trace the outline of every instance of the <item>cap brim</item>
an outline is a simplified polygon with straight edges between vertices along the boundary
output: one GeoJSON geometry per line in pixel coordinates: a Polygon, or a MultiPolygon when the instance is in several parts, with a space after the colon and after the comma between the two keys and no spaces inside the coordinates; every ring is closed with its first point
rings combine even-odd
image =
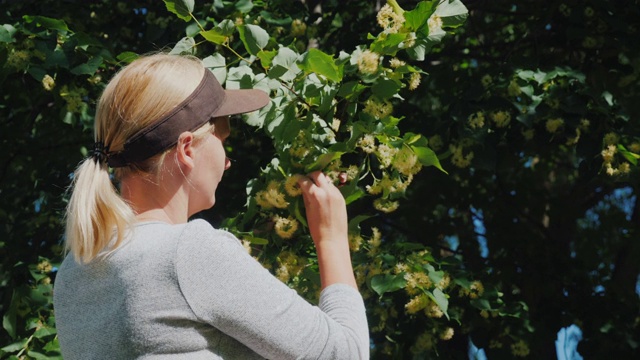
{"type": "Polygon", "coordinates": [[[240,89],[238,90],[225,90],[225,99],[221,105],[212,115],[212,117],[219,117],[240,114],[251,112],[259,109],[267,105],[270,101],[268,94],[261,90],[255,89],[240,89]]]}

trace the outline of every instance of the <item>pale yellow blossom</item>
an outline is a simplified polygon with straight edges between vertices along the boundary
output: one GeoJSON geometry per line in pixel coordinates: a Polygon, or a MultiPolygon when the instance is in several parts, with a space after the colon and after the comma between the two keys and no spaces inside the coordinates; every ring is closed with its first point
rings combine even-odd
{"type": "Polygon", "coordinates": [[[514,356],[523,357],[529,356],[530,350],[527,344],[524,340],[521,340],[511,345],[511,351],[514,356]]]}
{"type": "Polygon", "coordinates": [[[509,112],[505,111],[500,111],[492,113],[491,117],[496,127],[501,128],[505,127],[509,124],[511,119],[511,115],[509,112]]]}
{"type": "Polygon", "coordinates": [[[393,158],[391,165],[399,172],[404,175],[411,175],[415,174],[420,171],[421,167],[418,157],[415,153],[411,148],[407,146],[403,146],[400,150],[398,150],[393,158]]]}
{"type": "Polygon", "coordinates": [[[371,134],[367,134],[360,138],[356,144],[356,146],[361,148],[365,153],[369,153],[370,154],[376,151],[375,137],[371,134]]]}
{"type": "Polygon", "coordinates": [[[377,15],[377,21],[380,26],[388,33],[397,33],[401,28],[405,20],[403,15],[396,13],[390,5],[386,4],[380,10],[377,15]]]}
{"type": "Polygon", "coordinates": [[[301,189],[298,183],[298,182],[303,176],[299,174],[295,174],[290,176],[285,180],[284,186],[285,190],[289,196],[294,197],[301,195],[302,193],[301,189]]]}
{"type": "Polygon", "coordinates": [[[55,80],[48,74],[44,76],[42,80],[42,84],[45,90],[47,91],[51,91],[55,86],[55,80]]]}
{"type": "Polygon", "coordinates": [[[290,32],[291,36],[296,37],[304,35],[306,32],[307,26],[303,21],[299,19],[294,19],[291,24],[291,28],[290,32]]]}
{"type": "Polygon", "coordinates": [[[365,102],[364,112],[372,116],[377,119],[381,119],[386,117],[392,114],[393,110],[393,105],[387,100],[381,102],[370,99],[365,102]]]}
{"type": "Polygon", "coordinates": [[[276,234],[280,237],[284,239],[290,239],[298,228],[298,221],[289,216],[285,218],[277,215],[274,218],[274,227],[276,234]]]}
{"type": "Polygon", "coordinates": [[[442,18],[439,16],[435,14],[433,14],[428,20],[427,22],[429,30],[429,35],[436,33],[442,32],[443,22],[442,18]]]}
{"type": "Polygon", "coordinates": [[[564,124],[564,120],[560,118],[553,118],[555,119],[551,119],[547,120],[545,125],[546,129],[549,133],[556,133],[560,127],[561,128],[564,124]]]}
{"type": "Polygon", "coordinates": [[[416,90],[419,85],[421,81],[421,77],[420,73],[415,72],[411,74],[410,77],[408,85],[408,89],[411,91],[416,90]]]}
{"type": "Polygon", "coordinates": [[[412,32],[408,34],[403,43],[403,46],[406,48],[410,48],[414,46],[417,38],[415,33],[413,32],[412,32]]]}
{"type": "Polygon", "coordinates": [[[450,327],[447,327],[444,332],[440,335],[440,339],[447,341],[448,340],[452,339],[452,338],[454,335],[454,329],[450,327]]]}
{"type": "Polygon", "coordinates": [[[407,63],[395,57],[391,59],[389,64],[391,68],[398,68],[403,66],[407,63]]]}
{"type": "Polygon", "coordinates": [[[378,69],[380,58],[378,54],[369,50],[365,50],[359,55],[357,62],[359,71],[365,74],[374,74],[378,69]]]}
{"type": "Polygon", "coordinates": [[[602,158],[604,163],[610,163],[613,161],[614,157],[617,152],[617,147],[614,145],[608,145],[607,148],[602,150],[601,153],[602,158]]]}
{"type": "Polygon", "coordinates": [[[373,204],[375,209],[382,212],[386,213],[390,213],[394,211],[399,207],[399,203],[397,201],[393,201],[386,199],[379,198],[375,200],[373,204]]]}
{"type": "Polygon", "coordinates": [[[468,118],[468,123],[471,128],[480,128],[484,127],[485,123],[485,117],[483,112],[482,111],[478,111],[478,112],[471,114],[468,118]]]}
{"type": "Polygon", "coordinates": [[[438,151],[439,150],[443,147],[444,143],[440,135],[432,135],[428,140],[429,147],[434,151],[438,151]]]}
{"type": "Polygon", "coordinates": [[[617,143],[619,142],[619,138],[617,134],[613,132],[611,132],[604,135],[603,141],[605,146],[618,144],[617,143]]]}
{"type": "Polygon", "coordinates": [[[426,308],[429,304],[429,300],[426,295],[423,293],[414,297],[406,304],[405,305],[405,309],[408,314],[414,314],[426,308]]]}
{"type": "Polygon", "coordinates": [[[276,181],[272,181],[268,184],[266,189],[258,192],[255,197],[258,205],[265,209],[277,208],[282,209],[286,208],[289,203],[285,199],[284,194],[280,191],[279,187],[279,183],[276,181]]]}
{"type": "Polygon", "coordinates": [[[390,166],[395,156],[398,151],[395,147],[392,147],[386,144],[380,144],[377,149],[376,155],[380,163],[380,168],[386,168],[390,166]]]}

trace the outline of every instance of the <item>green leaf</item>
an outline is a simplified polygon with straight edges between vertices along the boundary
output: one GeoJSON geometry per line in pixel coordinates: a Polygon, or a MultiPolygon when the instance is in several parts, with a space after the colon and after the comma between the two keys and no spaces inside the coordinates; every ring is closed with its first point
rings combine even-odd
{"type": "Polygon", "coordinates": [[[377,96],[379,99],[384,100],[392,97],[397,94],[400,89],[400,84],[396,81],[388,79],[378,80],[372,87],[373,94],[377,96]]]}
{"type": "Polygon", "coordinates": [[[440,289],[436,288],[437,289],[434,289],[432,293],[428,291],[424,291],[440,308],[449,320],[449,316],[447,312],[448,308],[448,301],[447,297],[440,289]]]}
{"type": "Polygon", "coordinates": [[[387,292],[393,292],[401,289],[406,286],[406,281],[404,278],[404,274],[390,275],[392,274],[381,274],[374,276],[371,280],[371,287],[377,294],[381,296],[387,292]]]}
{"type": "Polygon", "coordinates": [[[130,63],[140,57],[139,56],[139,55],[133,52],[128,51],[120,53],[116,58],[118,60],[125,63],[130,63]]]}
{"type": "Polygon", "coordinates": [[[235,8],[239,11],[243,13],[248,13],[253,9],[254,5],[252,1],[253,0],[240,0],[235,2],[235,8]]]}
{"type": "Polygon", "coordinates": [[[27,343],[27,339],[21,339],[9,345],[0,348],[0,350],[7,352],[13,352],[18,351],[24,348],[27,343]]]}
{"type": "Polygon", "coordinates": [[[418,4],[415,9],[409,11],[405,11],[404,15],[405,19],[405,26],[411,31],[416,32],[425,25],[428,29],[427,21],[435,11],[438,1],[430,0],[432,1],[423,1],[418,4]]]}
{"type": "Polygon", "coordinates": [[[272,64],[273,59],[276,55],[278,51],[272,50],[273,51],[268,51],[260,50],[262,51],[258,52],[257,56],[260,60],[262,67],[266,69],[270,68],[272,64]]]}
{"type": "Polygon", "coordinates": [[[340,158],[345,152],[331,152],[324,154],[320,155],[314,162],[306,166],[305,172],[308,173],[315,171],[324,169],[328,164],[335,160],[340,158]]]}
{"type": "Polygon", "coordinates": [[[235,32],[236,26],[234,22],[228,19],[224,19],[226,20],[221,21],[215,28],[221,35],[229,37],[230,36],[235,32]]]}
{"type": "Polygon", "coordinates": [[[177,15],[181,19],[188,22],[191,18],[191,14],[194,8],[194,0],[163,0],[168,11],[177,15]]]}
{"type": "Polygon", "coordinates": [[[444,1],[440,3],[435,12],[435,14],[441,17],[443,22],[443,27],[448,27],[453,28],[458,27],[464,23],[468,15],[468,10],[463,3],[459,0],[451,0],[447,1],[444,1]]]}
{"type": "Polygon", "coordinates": [[[289,15],[285,18],[280,19],[276,18],[270,13],[266,11],[260,11],[260,16],[264,19],[266,23],[280,26],[287,25],[291,24],[292,20],[292,19],[289,15]]]}
{"type": "Polygon", "coordinates": [[[195,53],[195,48],[196,44],[194,39],[191,37],[185,37],[176,43],[176,44],[170,52],[170,54],[177,54],[175,55],[185,54],[194,55],[195,53]]]}
{"type": "Polygon", "coordinates": [[[55,328],[47,327],[41,327],[41,328],[35,331],[33,335],[36,338],[41,338],[47,336],[56,334],[57,332],[55,328]]]}
{"type": "Polygon", "coordinates": [[[307,73],[314,73],[321,75],[334,82],[340,82],[343,76],[342,65],[338,66],[332,56],[312,47],[305,55],[300,67],[307,73]]]}
{"type": "Polygon", "coordinates": [[[103,63],[103,57],[97,56],[90,59],[87,63],[77,66],[70,70],[71,73],[77,75],[93,75],[103,63]]]}
{"type": "Polygon", "coordinates": [[[210,69],[216,77],[220,84],[224,84],[226,80],[227,76],[226,60],[220,53],[215,53],[215,54],[207,57],[202,60],[204,66],[210,69]]]}
{"type": "Polygon", "coordinates": [[[342,84],[339,89],[337,96],[342,97],[349,99],[357,98],[367,87],[367,86],[361,84],[357,81],[351,81],[342,84]]]}
{"type": "Polygon", "coordinates": [[[7,29],[7,25],[4,25],[0,26],[0,42],[8,43],[13,42],[13,34],[7,29]]]}
{"type": "Polygon", "coordinates": [[[227,36],[222,35],[219,31],[219,30],[215,28],[207,31],[200,31],[199,33],[208,41],[219,45],[225,43],[227,39],[227,36]]]}
{"type": "Polygon", "coordinates": [[[255,25],[247,24],[249,25],[239,26],[238,28],[240,35],[240,37],[247,51],[252,55],[256,55],[267,45],[269,40],[269,36],[267,32],[259,26],[255,25]]]}
{"type": "Polygon", "coordinates": [[[395,56],[395,55],[399,49],[399,45],[407,38],[407,33],[397,33],[393,34],[390,34],[383,37],[378,37],[376,41],[371,44],[371,50],[377,53],[384,55],[388,55],[395,56]]]}
{"type": "Polygon", "coordinates": [[[360,223],[372,217],[373,216],[367,215],[358,215],[351,219],[348,224],[348,229],[350,233],[360,233],[360,223]]]}
{"type": "Polygon", "coordinates": [[[618,150],[625,159],[635,166],[639,165],[638,164],[638,159],[640,159],[640,155],[634,153],[627,150],[622,144],[618,144],[617,147],[618,150]]]}
{"type": "Polygon", "coordinates": [[[32,16],[26,15],[22,17],[24,18],[25,22],[30,23],[35,22],[39,26],[41,26],[51,30],[56,30],[64,32],[69,32],[69,29],[66,23],[62,20],[41,16],[32,16]]]}
{"type": "Polygon", "coordinates": [[[442,167],[436,154],[431,149],[427,147],[415,146],[411,146],[411,149],[415,152],[423,166],[434,166],[446,174],[448,174],[442,167]]]}
{"type": "Polygon", "coordinates": [[[280,47],[272,61],[272,68],[269,72],[269,78],[278,79],[287,82],[293,81],[301,71],[297,64],[297,61],[300,55],[294,51],[286,47],[280,47]]]}

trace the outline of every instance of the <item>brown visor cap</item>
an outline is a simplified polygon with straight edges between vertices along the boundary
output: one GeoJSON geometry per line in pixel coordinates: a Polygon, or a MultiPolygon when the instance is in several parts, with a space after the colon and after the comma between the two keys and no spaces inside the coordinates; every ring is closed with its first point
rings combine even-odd
{"type": "Polygon", "coordinates": [[[205,69],[204,77],[198,86],[188,97],[160,119],[142,130],[127,140],[122,151],[107,154],[107,161],[110,167],[123,167],[133,163],[143,161],[175,145],[181,132],[194,131],[214,118],[250,112],[257,110],[267,105],[271,98],[263,91],[255,89],[225,90],[210,70],[205,69]]]}

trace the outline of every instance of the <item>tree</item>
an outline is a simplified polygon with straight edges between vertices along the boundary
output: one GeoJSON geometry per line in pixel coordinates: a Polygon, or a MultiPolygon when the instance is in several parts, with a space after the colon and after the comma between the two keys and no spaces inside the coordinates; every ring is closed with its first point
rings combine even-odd
{"type": "Polygon", "coordinates": [[[27,5],[6,2],[0,29],[0,78],[3,84],[3,123],[2,211],[2,299],[4,356],[56,357],[57,345],[50,301],[52,270],[60,259],[62,196],[75,163],[83,157],[90,142],[93,104],[106,80],[120,65],[149,50],[164,48],[197,54],[231,87],[263,87],[276,99],[272,107],[237,124],[228,151],[241,166],[233,166],[219,193],[219,206],[200,215],[230,229],[252,245],[253,252],[282,279],[313,300],[318,282],[312,249],[304,229],[302,202],[285,190],[288,178],[319,167],[336,177],[344,170],[350,180],[342,189],[350,205],[353,257],[368,311],[375,358],[466,357],[469,338],[491,358],[552,358],[557,330],[576,323],[585,334],[578,350],[585,356],[629,358],[638,354],[639,307],[636,286],[639,270],[637,161],[640,150],[636,103],[640,58],[634,41],[638,8],[600,0],[581,6],[574,0],[544,8],[534,1],[465,1],[470,16],[462,28],[467,11],[459,1],[389,1],[391,8],[380,11],[367,1],[258,1],[216,2],[205,4],[186,1],[144,2],[67,2],[55,8],[49,0],[27,5]]]}

